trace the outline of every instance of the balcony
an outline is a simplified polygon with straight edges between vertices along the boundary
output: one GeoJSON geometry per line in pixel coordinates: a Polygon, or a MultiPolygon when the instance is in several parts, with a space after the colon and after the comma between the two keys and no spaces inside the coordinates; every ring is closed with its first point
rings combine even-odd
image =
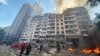
{"type": "Polygon", "coordinates": [[[48,27],[47,30],[55,30],[55,27],[48,27]]]}
{"type": "Polygon", "coordinates": [[[49,16],[49,19],[54,19],[56,17],[54,16],[49,16]]]}
{"type": "Polygon", "coordinates": [[[47,31],[47,35],[55,35],[55,31],[47,31]]]}
{"type": "Polygon", "coordinates": [[[36,28],[36,30],[40,30],[40,28],[36,28]]]}
{"type": "Polygon", "coordinates": [[[49,19],[48,22],[55,22],[55,19],[49,19]]]}
{"type": "Polygon", "coordinates": [[[33,34],[41,34],[39,33],[41,32],[37,31],[33,34]]]}
{"type": "Polygon", "coordinates": [[[48,23],[48,26],[55,26],[55,23],[48,23]]]}
{"type": "Polygon", "coordinates": [[[63,23],[68,24],[75,24],[77,23],[73,20],[74,21],[66,21],[63,23]]]}
{"type": "Polygon", "coordinates": [[[46,38],[46,40],[57,40],[54,38],[46,38]]]}
{"type": "Polygon", "coordinates": [[[36,40],[39,38],[37,37],[32,38],[35,40],[36,40]]]}
{"type": "Polygon", "coordinates": [[[38,25],[35,27],[40,27],[42,25],[38,25]]]}

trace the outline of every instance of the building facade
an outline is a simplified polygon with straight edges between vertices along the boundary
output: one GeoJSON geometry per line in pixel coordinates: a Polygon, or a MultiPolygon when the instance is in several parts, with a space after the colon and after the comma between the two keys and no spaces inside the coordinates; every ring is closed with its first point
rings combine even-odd
{"type": "Polygon", "coordinates": [[[35,2],[32,7],[32,11],[30,12],[32,12],[30,16],[27,20],[25,25],[21,34],[19,42],[20,41],[21,42],[25,41],[23,42],[28,42],[29,43],[30,42],[32,38],[32,34],[34,33],[34,28],[35,30],[38,19],[37,16],[40,15],[42,15],[42,10],[41,6],[37,3],[35,2]]]}
{"type": "Polygon", "coordinates": [[[30,29],[31,31],[31,33],[27,33],[27,34],[31,34],[33,36],[29,36],[31,37],[29,41],[29,42],[36,43],[38,42],[43,43],[48,43],[48,44],[52,43],[56,43],[56,41],[58,41],[63,44],[75,44],[73,45],[77,47],[79,42],[79,40],[82,36],[83,35],[88,33],[88,29],[92,27],[92,23],[89,17],[87,10],[83,7],[77,7],[75,8],[69,8],[62,13],[63,14],[51,13],[47,13],[43,15],[38,15],[32,18],[32,20],[31,20],[32,22],[28,22],[34,25],[33,26],[35,27],[32,27],[33,31],[30,29]]]}
{"type": "Polygon", "coordinates": [[[19,40],[20,38],[20,36],[23,30],[24,26],[25,25],[28,18],[30,17],[31,13],[32,9],[31,11],[31,6],[27,3],[25,3],[21,8],[14,21],[11,26],[11,29],[9,31],[8,35],[7,35],[5,40],[7,44],[8,43],[11,44],[12,43],[19,40]]]}
{"type": "Polygon", "coordinates": [[[87,11],[84,7],[77,7],[75,8],[68,8],[68,9],[64,11],[63,15],[64,23],[65,28],[64,29],[65,33],[64,31],[65,35],[65,37],[68,44],[71,42],[73,43],[71,44],[75,44],[73,45],[77,47],[79,43],[80,38],[85,34],[87,34],[89,29],[92,27],[92,21],[91,21],[87,11]]]}
{"type": "Polygon", "coordinates": [[[43,15],[42,14],[43,11],[41,6],[36,2],[35,2],[32,7],[33,8],[32,11],[32,17],[39,15],[43,15]]]}

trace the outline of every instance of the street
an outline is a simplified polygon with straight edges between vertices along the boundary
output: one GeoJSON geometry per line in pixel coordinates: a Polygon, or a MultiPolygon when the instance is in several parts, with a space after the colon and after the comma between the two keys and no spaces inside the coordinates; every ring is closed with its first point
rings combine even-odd
{"type": "MultiPolygon", "coordinates": [[[[77,56],[77,55],[74,54],[68,54],[68,52],[65,51],[65,50],[61,50],[61,52],[60,53],[55,53],[56,50],[55,48],[53,48],[49,50],[49,54],[43,51],[41,52],[41,54],[39,54],[39,50],[32,49],[31,53],[30,54],[29,56],[77,56]]],[[[19,50],[12,50],[12,49],[11,50],[9,46],[3,45],[0,46],[0,56],[19,56],[19,50]]],[[[81,55],[78,55],[78,56],[82,56],[82,54],[81,55]]],[[[24,54],[22,56],[25,56],[24,54]]],[[[83,55],[84,56],[84,55],[83,55]]]]}
{"type": "Polygon", "coordinates": [[[3,45],[1,46],[0,44],[0,56],[11,56],[11,52],[9,48],[9,46],[3,45]]]}
{"type": "MultiPolygon", "coordinates": [[[[9,49],[10,47],[5,45],[1,45],[0,48],[0,56],[14,56],[18,56],[19,52],[15,52],[14,50],[9,49]],[[16,54],[17,54],[18,55],[16,55],[16,54]]],[[[40,55],[39,52],[35,50],[33,51],[31,51],[30,56],[56,56],[56,53],[55,55],[51,55],[54,54],[55,50],[53,49],[49,51],[53,54],[49,54],[44,52],[43,51],[40,55]],[[34,52],[35,51],[37,52],[34,52]]],[[[23,54],[23,56],[24,56],[24,55],[23,54]]]]}

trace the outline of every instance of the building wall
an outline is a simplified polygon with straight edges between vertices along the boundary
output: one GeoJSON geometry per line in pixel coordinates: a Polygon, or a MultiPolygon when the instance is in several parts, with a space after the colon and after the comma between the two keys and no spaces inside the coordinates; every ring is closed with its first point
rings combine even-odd
{"type": "Polygon", "coordinates": [[[25,27],[24,25],[24,29],[21,35],[20,42],[24,42],[22,41],[27,42],[29,43],[32,38],[32,36],[35,26],[35,22],[33,20],[29,20],[28,19],[27,24],[25,27]]]}
{"type": "Polygon", "coordinates": [[[42,11],[43,11],[41,6],[37,3],[35,2],[32,7],[33,8],[32,11],[32,17],[39,15],[42,15],[42,11]]]}
{"type": "Polygon", "coordinates": [[[92,25],[93,25],[91,20],[90,19],[89,14],[88,16],[88,11],[84,8],[86,7],[81,6],[83,7],[70,8],[65,11],[64,12],[68,15],[73,15],[71,14],[76,15],[78,21],[79,27],[81,31],[82,35],[83,34],[87,33],[88,29],[92,27],[92,25]]]}
{"type": "Polygon", "coordinates": [[[21,35],[20,42],[24,42],[22,41],[26,42],[30,42],[33,37],[32,33],[33,34],[34,34],[34,30],[36,27],[37,21],[36,23],[37,19],[37,16],[42,14],[42,10],[41,6],[37,3],[34,3],[32,7],[32,12],[31,10],[32,13],[28,19],[24,27],[23,33],[21,35]]]}
{"type": "MultiPolygon", "coordinates": [[[[78,7],[74,8],[69,8],[66,10],[61,14],[51,13],[47,13],[43,15],[39,15],[32,18],[35,19],[30,21],[33,21],[28,23],[34,24],[32,36],[30,36],[32,39],[31,38],[32,42],[36,43],[37,41],[38,40],[42,40],[39,42],[43,41],[41,42],[51,43],[55,43],[56,41],[63,42],[63,44],[66,40],[67,43],[71,42],[75,43],[75,44],[79,42],[79,40],[83,34],[87,34],[88,30],[88,29],[92,27],[92,23],[85,8],[83,7],[78,7]]],[[[28,28],[30,26],[29,24],[28,28]]],[[[29,34],[28,32],[27,34],[29,34]]]]}
{"type": "Polygon", "coordinates": [[[92,27],[92,21],[91,21],[89,16],[87,10],[84,7],[69,8],[68,9],[64,11],[63,16],[64,16],[64,21],[65,21],[64,23],[65,23],[65,28],[68,28],[68,29],[65,29],[65,31],[66,33],[65,33],[66,42],[68,45],[71,43],[74,45],[74,47],[78,47],[79,46],[79,40],[80,40],[80,38],[82,38],[82,37],[84,34],[87,34],[89,29],[92,27]],[[65,19],[67,19],[69,21],[69,23],[68,22],[67,23],[65,19]],[[66,27],[66,25],[68,26],[69,25],[69,27],[66,27]],[[72,27],[71,25],[73,25],[72,27]],[[72,21],[72,22],[71,22],[72,21]],[[66,22],[66,23],[65,22],[66,22]],[[67,24],[68,23],[68,24],[67,24]],[[68,31],[67,30],[68,30],[68,31]],[[67,31],[67,32],[66,31],[67,31]]]}
{"type": "Polygon", "coordinates": [[[23,21],[25,20],[25,23],[27,19],[30,15],[30,5],[28,4],[24,4],[20,10],[17,16],[16,17],[16,18],[13,23],[11,28],[12,28],[9,33],[9,34],[16,35],[17,31],[18,31],[20,26],[22,26],[23,21]]]}
{"type": "Polygon", "coordinates": [[[11,28],[8,34],[8,36],[6,36],[6,42],[9,43],[9,42],[12,43],[19,40],[20,36],[21,32],[22,33],[24,25],[25,25],[28,18],[30,17],[31,13],[31,6],[27,3],[25,3],[21,8],[14,21],[12,24],[11,28]]]}

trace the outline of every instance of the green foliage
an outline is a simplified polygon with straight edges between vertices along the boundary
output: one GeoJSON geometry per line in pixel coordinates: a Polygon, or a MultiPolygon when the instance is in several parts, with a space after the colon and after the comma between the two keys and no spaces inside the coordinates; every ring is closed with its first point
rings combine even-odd
{"type": "Polygon", "coordinates": [[[94,23],[96,27],[96,30],[100,32],[100,13],[98,13],[97,15],[96,13],[96,18],[94,23]]]}
{"type": "Polygon", "coordinates": [[[2,39],[3,39],[5,34],[3,29],[0,27],[0,41],[2,41],[2,39]]]}
{"type": "Polygon", "coordinates": [[[97,32],[100,32],[100,22],[96,22],[98,23],[96,24],[98,27],[96,29],[97,32]]]}
{"type": "Polygon", "coordinates": [[[87,0],[87,3],[85,4],[88,4],[92,7],[97,6],[100,2],[100,0],[87,0]]]}

